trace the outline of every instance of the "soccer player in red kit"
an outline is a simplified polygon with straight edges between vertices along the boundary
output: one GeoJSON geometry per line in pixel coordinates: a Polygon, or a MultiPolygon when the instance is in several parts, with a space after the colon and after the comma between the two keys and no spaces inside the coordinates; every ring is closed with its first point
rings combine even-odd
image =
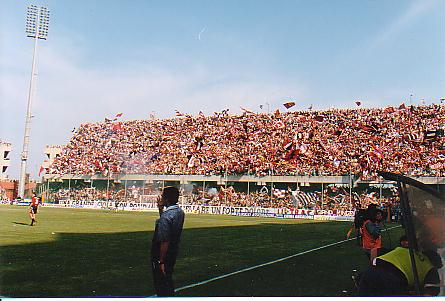
{"type": "Polygon", "coordinates": [[[30,226],[33,226],[36,221],[36,215],[38,210],[39,202],[40,201],[38,197],[37,197],[35,193],[33,193],[33,195],[29,209],[29,215],[31,219],[31,223],[30,226]]]}

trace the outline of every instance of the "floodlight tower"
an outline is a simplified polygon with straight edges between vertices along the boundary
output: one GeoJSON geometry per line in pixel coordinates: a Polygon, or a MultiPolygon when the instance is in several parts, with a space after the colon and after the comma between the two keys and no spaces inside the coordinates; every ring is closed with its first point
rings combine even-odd
{"type": "Polygon", "coordinates": [[[23,198],[25,197],[26,164],[28,157],[29,140],[31,121],[32,115],[31,115],[33,92],[37,75],[36,70],[36,65],[37,45],[39,39],[43,40],[47,40],[49,21],[49,10],[45,7],[38,7],[34,5],[28,6],[27,14],[26,31],[27,37],[34,39],[34,46],[33,55],[31,76],[28,97],[27,109],[25,119],[25,127],[23,143],[23,147],[21,155],[21,168],[19,188],[18,195],[23,198]]]}

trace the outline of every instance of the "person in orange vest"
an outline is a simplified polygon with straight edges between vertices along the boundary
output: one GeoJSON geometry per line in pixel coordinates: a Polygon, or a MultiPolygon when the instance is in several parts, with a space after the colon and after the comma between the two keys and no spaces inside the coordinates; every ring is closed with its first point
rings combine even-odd
{"type": "Polygon", "coordinates": [[[381,235],[382,225],[381,223],[384,217],[383,211],[377,208],[377,205],[373,204],[370,204],[367,209],[367,215],[361,229],[362,241],[362,247],[368,257],[372,261],[376,257],[382,247],[382,242],[381,235]]]}
{"type": "Polygon", "coordinates": [[[29,209],[29,217],[31,218],[31,222],[30,226],[34,226],[34,224],[36,221],[36,215],[38,211],[38,207],[40,203],[39,197],[34,193],[33,194],[33,198],[32,196],[31,203],[29,209]]]}

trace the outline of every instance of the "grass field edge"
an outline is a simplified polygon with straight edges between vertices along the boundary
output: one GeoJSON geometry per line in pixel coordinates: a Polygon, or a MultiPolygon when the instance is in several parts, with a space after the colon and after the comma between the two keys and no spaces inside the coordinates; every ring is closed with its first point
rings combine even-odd
{"type": "MultiPolygon", "coordinates": [[[[281,258],[271,261],[253,266],[229,273],[212,278],[192,284],[188,285],[175,289],[175,292],[179,292],[184,290],[202,285],[222,279],[238,274],[249,271],[266,266],[270,265],[287,260],[292,258],[323,249],[350,241],[357,239],[354,237],[352,238],[346,239],[315,248],[294,254],[281,258]]],[[[396,226],[384,229],[383,231],[388,231],[397,228],[401,227],[401,225],[396,226]]]]}

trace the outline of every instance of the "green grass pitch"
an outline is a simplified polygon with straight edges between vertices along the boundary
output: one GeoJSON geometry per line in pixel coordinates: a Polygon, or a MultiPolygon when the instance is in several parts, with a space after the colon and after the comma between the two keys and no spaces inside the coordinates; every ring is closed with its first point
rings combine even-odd
{"type": "MultiPolygon", "coordinates": [[[[156,214],[145,212],[120,212],[74,209],[39,208],[36,226],[30,227],[26,207],[3,205],[0,210],[0,295],[7,297],[39,297],[150,296],[154,294],[150,265],[150,248],[156,214]]],[[[179,288],[342,240],[351,226],[351,222],[320,222],[305,220],[287,220],[279,219],[187,214],[180,249],[180,253],[174,272],[175,287],[179,288]]],[[[208,283],[178,291],[176,296],[349,296],[354,295],[350,272],[354,269],[363,270],[367,265],[366,257],[353,240],[273,264],[247,271],[208,283]]],[[[403,230],[399,228],[383,233],[384,245],[394,247],[403,230]]]]}

